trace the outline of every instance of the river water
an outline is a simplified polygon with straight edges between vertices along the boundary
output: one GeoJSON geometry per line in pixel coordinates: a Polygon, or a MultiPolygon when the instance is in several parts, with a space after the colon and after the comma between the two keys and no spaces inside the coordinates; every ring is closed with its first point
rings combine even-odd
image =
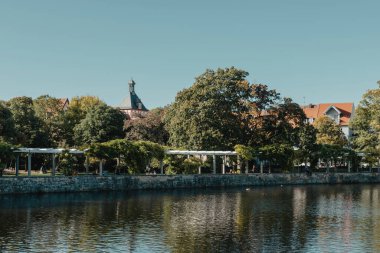
{"type": "Polygon", "coordinates": [[[0,252],[380,252],[380,185],[337,185],[333,186],[308,186],[218,189],[132,192],[112,193],[88,193],[0,196],[0,252]]]}

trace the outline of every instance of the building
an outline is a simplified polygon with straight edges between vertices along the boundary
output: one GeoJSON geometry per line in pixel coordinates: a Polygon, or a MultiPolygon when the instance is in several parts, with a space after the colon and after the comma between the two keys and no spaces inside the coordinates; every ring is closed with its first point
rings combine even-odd
{"type": "Polygon", "coordinates": [[[59,101],[62,107],[62,110],[65,111],[67,110],[70,102],[68,98],[60,98],[59,101]]]}
{"type": "Polygon", "coordinates": [[[354,103],[325,103],[321,104],[312,104],[302,107],[307,117],[307,121],[312,125],[316,119],[323,116],[327,116],[329,117],[340,126],[347,139],[350,139],[352,135],[352,132],[349,126],[350,122],[354,116],[355,108],[354,103]]]}
{"type": "Polygon", "coordinates": [[[129,94],[124,98],[122,102],[118,107],[121,111],[127,115],[129,119],[133,119],[141,117],[143,117],[147,114],[148,110],[144,105],[141,100],[138,96],[135,91],[135,85],[136,83],[132,80],[128,81],[129,87],[129,94]]]}

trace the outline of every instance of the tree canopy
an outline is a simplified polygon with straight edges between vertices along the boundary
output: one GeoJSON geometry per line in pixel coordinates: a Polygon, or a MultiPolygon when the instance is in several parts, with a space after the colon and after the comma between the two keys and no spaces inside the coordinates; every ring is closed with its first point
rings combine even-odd
{"type": "Polygon", "coordinates": [[[283,143],[289,145],[295,145],[298,141],[298,128],[304,124],[305,115],[299,105],[295,103],[290,99],[281,99],[280,94],[273,90],[269,89],[267,85],[259,84],[250,84],[246,79],[248,72],[231,67],[226,69],[208,70],[197,78],[191,87],[183,90],[177,94],[175,101],[168,109],[164,119],[170,138],[168,142],[174,146],[198,150],[202,149],[215,150],[231,149],[237,144],[247,145],[255,147],[261,146],[271,143],[283,143]]]}
{"type": "Polygon", "coordinates": [[[12,113],[9,108],[5,105],[5,103],[0,102],[0,141],[14,141],[15,133],[16,135],[15,125],[12,113]]]}
{"type": "Polygon", "coordinates": [[[244,134],[242,127],[242,113],[247,111],[246,101],[249,96],[249,84],[246,80],[247,72],[233,68],[213,70],[208,70],[197,78],[194,84],[189,88],[183,90],[178,93],[174,103],[169,107],[165,117],[166,126],[170,136],[169,142],[173,145],[179,147],[184,147],[197,150],[204,149],[217,149],[221,150],[226,149],[230,149],[243,138],[244,134]]]}
{"type": "Polygon", "coordinates": [[[64,123],[62,119],[64,114],[63,107],[61,100],[57,98],[52,97],[48,95],[43,95],[33,100],[34,109],[37,117],[42,121],[43,121],[50,139],[54,146],[61,146],[64,142],[64,136],[63,125],[64,123]]]}
{"type": "Polygon", "coordinates": [[[89,111],[95,107],[101,105],[107,105],[101,100],[95,96],[83,96],[77,97],[72,98],[68,107],[64,114],[62,114],[59,120],[61,125],[61,130],[62,142],[63,146],[73,146],[81,140],[78,139],[74,140],[74,128],[81,123],[84,119],[89,111]]]}
{"type": "Polygon", "coordinates": [[[364,152],[366,154],[366,158],[368,162],[373,163],[378,160],[378,157],[380,157],[380,112],[380,81],[379,84],[379,88],[375,89],[369,90],[364,94],[356,110],[354,119],[351,123],[351,126],[354,132],[353,144],[355,149],[360,152],[364,152]]]}
{"type": "Polygon", "coordinates": [[[337,145],[341,147],[342,147],[348,144],[348,142],[342,130],[330,117],[326,116],[323,116],[319,118],[314,122],[314,125],[317,131],[317,143],[320,144],[337,145]]]}
{"type": "Polygon", "coordinates": [[[164,145],[168,144],[169,135],[165,128],[165,125],[163,121],[163,116],[165,112],[165,108],[157,108],[150,111],[143,117],[131,120],[126,120],[124,126],[126,134],[126,139],[134,141],[141,140],[150,141],[164,145]]]}
{"type": "Polygon", "coordinates": [[[47,130],[42,120],[37,117],[33,106],[33,102],[32,98],[28,97],[16,97],[8,101],[9,107],[12,113],[15,125],[16,135],[16,143],[28,147],[47,147],[51,145],[51,142],[48,135],[47,130]]]}
{"type": "Polygon", "coordinates": [[[74,135],[77,145],[92,144],[98,142],[103,142],[123,137],[123,127],[125,116],[122,112],[109,106],[103,104],[99,104],[90,109],[83,120],[79,124],[75,126],[74,131],[74,135]]]}

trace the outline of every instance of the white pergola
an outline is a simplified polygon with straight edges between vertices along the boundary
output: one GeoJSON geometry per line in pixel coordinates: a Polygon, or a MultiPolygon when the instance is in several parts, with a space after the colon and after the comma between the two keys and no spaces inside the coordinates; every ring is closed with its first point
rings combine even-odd
{"type": "MultiPolygon", "coordinates": [[[[52,157],[52,169],[51,173],[54,177],[56,170],[56,156],[64,151],[68,150],[70,154],[74,154],[81,155],[85,154],[85,151],[74,149],[64,149],[60,148],[56,149],[52,148],[19,148],[13,151],[16,155],[16,176],[20,175],[19,174],[20,154],[26,154],[28,159],[27,164],[28,176],[31,176],[32,154],[50,154],[52,157]]],[[[216,156],[222,156],[223,163],[222,168],[222,173],[225,174],[225,168],[226,164],[227,156],[236,156],[239,158],[238,154],[234,151],[204,151],[182,150],[166,150],[165,153],[169,155],[176,155],[199,156],[213,156],[213,174],[216,174],[216,156]]],[[[100,173],[102,176],[102,164],[101,162],[99,167],[100,173]]],[[[161,174],[163,174],[163,164],[161,161],[161,174]]],[[[199,174],[201,174],[201,170],[199,167],[199,174]]],[[[86,171],[88,169],[86,166],[86,171]]]]}
{"type": "MultiPolygon", "coordinates": [[[[225,174],[226,157],[229,156],[238,156],[237,152],[233,151],[202,151],[182,150],[166,150],[165,153],[169,155],[184,155],[191,156],[189,155],[206,156],[212,156],[213,158],[213,174],[216,174],[216,156],[222,156],[223,158],[222,170],[222,174],[225,174]]],[[[163,169],[161,166],[161,174],[163,174],[163,169]]],[[[201,174],[201,170],[199,167],[199,174],[201,174]]]]}
{"type": "Polygon", "coordinates": [[[31,167],[32,155],[35,154],[51,154],[52,156],[52,170],[51,172],[53,176],[55,175],[56,167],[56,158],[57,154],[61,154],[62,152],[67,150],[70,154],[75,154],[80,155],[84,154],[84,151],[82,151],[75,149],[65,149],[59,148],[61,149],[47,148],[19,148],[15,150],[12,152],[16,153],[16,176],[20,175],[19,174],[19,159],[21,154],[27,154],[28,160],[28,176],[31,176],[31,167]]]}

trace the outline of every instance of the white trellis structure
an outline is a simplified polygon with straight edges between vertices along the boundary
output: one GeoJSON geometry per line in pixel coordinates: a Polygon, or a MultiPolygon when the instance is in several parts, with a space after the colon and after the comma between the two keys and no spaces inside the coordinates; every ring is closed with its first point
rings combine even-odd
{"type": "Polygon", "coordinates": [[[16,172],[16,176],[20,175],[19,174],[20,156],[22,154],[26,154],[27,156],[27,162],[28,176],[31,176],[31,172],[32,156],[34,154],[50,154],[52,157],[52,168],[51,172],[52,176],[54,176],[56,171],[56,159],[57,155],[62,153],[62,152],[67,150],[70,154],[73,154],[82,155],[86,152],[75,149],[64,149],[44,148],[19,148],[15,150],[12,152],[16,153],[16,167],[15,165],[16,172]]]}
{"type": "MultiPolygon", "coordinates": [[[[225,174],[227,156],[237,156],[237,157],[239,161],[239,157],[236,151],[202,151],[182,150],[167,150],[164,152],[168,155],[177,155],[198,156],[212,156],[213,160],[213,167],[212,165],[213,170],[213,174],[216,174],[216,158],[217,156],[221,156],[223,161],[222,166],[222,174],[225,174]]],[[[161,165],[161,174],[163,174],[163,168],[161,165]]],[[[201,174],[201,170],[199,167],[199,174],[201,174]]]]}
{"type": "MultiPolygon", "coordinates": [[[[32,158],[33,154],[50,154],[51,156],[52,168],[51,173],[53,177],[56,172],[56,161],[57,155],[67,150],[71,154],[84,155],[85,151],[74,149],[65,149],[43,148],[19,148],[13,151],[16,155],[16,162],[15,166],[16,172],[16,176],[20,175],[19,174],[20,162],[20,156],[24,153],[27,157],[27,164],[28,176],[31,176],[32,158]]],[[[222,166],[222,174],[226,174],[226,162],[228,156],[237,156],[238,164],[239,167],[239,158],[238,154],[234,151],[204,151],[182,150],[167,150],[164,152],[168,155],[175,155],[198,156],[212,156],[213,160],[213,174],[216,174],[216,157],[221,156],[223,161],[222,166]]],[[[102,163],[100,163],[99,170],[99,174],[102,175],[102,163]]],[[[161,174],[163,174],[163,164],[161,160],[161,174]]],[[[86,173],[88,169],[87,160],[86,160],[86,173]]],[[[201,174],[201,168],[199,168],[199,174],[201,174]]]]}

